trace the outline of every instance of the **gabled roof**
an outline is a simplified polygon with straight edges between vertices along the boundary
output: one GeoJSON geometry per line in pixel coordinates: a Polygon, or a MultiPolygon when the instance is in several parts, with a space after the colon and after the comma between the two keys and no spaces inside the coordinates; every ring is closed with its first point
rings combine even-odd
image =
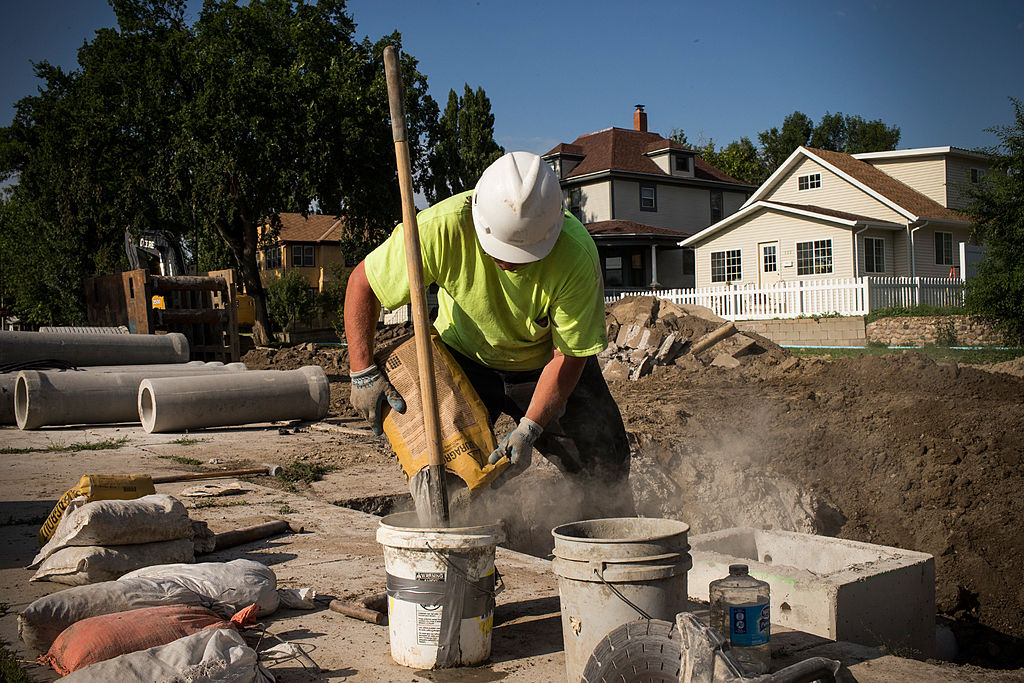
{"type": "Polygon", "coordinates": [[[626,220],[608,220],[588,223],[584,226],[592,236],[612,238],[617,237],[668,237],[676,240],[693,234],[626,220]]]}
{"type": "Polygon", "coordinates": [[[694,153],[694,179],[728,183],[750,187],[706,162],[695,152],[674,141],[652,132],[618,128],[614,127],[580,136],[570,144],[560,144],[544,154],[544,158],[558,154],[583,156],[583,160],[562,179],[570,179],[610,171],[629,172],[676,178],[659,167],[647,154],[653,152],[670,149],[694,153]]]}
{"type": "Polygon", "coordinates": [[[810,158],[902,215],[912,221],[932,219],[946,221],[969,222],[969,218],[960,212],[949,209],[876,168],[870,164],[843,153],[800,146],[787,159],[758,189],[748,200],[744,207],[769,198],[774,187],[804,158],[810,158]]]}
{"type": "Polygon", "coordinates": [[[299,213],[279,213],[278,216],[281,222],[281,227],[278,238],[280,242],[299,242],[340,243],[343,230],[343,220],[335,216],[311,214],[306,217],[299,213]]]}
{"type": "Polygon", "coordinates": [[[679,246],[692,246],[719,231],[753,214],[763,210],[773,211],[815,219],[850,228],[859,227],[869,227],[894,230],[904,229],[903,225],[866,216],[810,205],[802,205],[762,200],[747,204],[738,211],[681,242],[679,246]]]}
{"type": "Polygon", "coordinates": [[[973,158],[978,160],[989,161],[989,156],[985,153],[952,146],[942,146],[938,147],[919,148],[852,154],[854,158],[867,161],[876,160],[887,160],[928,156],[939,156],[943,155],[973,158]]]}

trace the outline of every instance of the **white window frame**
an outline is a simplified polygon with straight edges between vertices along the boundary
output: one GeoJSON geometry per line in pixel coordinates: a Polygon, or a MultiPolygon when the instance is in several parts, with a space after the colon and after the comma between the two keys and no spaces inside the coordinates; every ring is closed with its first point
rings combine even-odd
{"type": "Polygon", "coordinates": [[[742,280],[742,254],[740,249],[712,252],[710,255],[710,262],[711,282],[734,282],[742,280]]]}
{"type": "Polygon", "coordinates": [[[281,248],[279,245],[264,249],[263,253],[264,257],[264,270],[278,269],[281,268],[281,248]]]}
{"type": "Polygon", "coordinates": [[[773,273],[778,272],[778,253],[777,244],[762,245],[763,272],[768,273],[773,273]]]}
{"type": "Polygon", "coordinates": [[[640,211],[657,212],[657,186],[654,184],[639,184],[639,207],[640,211]],[[645,206],[645,190],[650,190],[649,206],[645,206]]]}
{"type": "Polygon", "coordinates": [[[814,174],[810,174],[798,177],[798,191],[817,189],[821,187],[821,173],[816,173],[814,174]]]}
{"type": "Polygon", "coordinates": [[[954,266],[953,241],[953,233],[942,231],[934,231],[935,261],[936,265],[949,266],[954,266]]]}
{"type": "Polygon", "coordinates": [[[315,267],[315,254],[313,245],[292,245],[291,252],[292,255],[291,262],[292,267],[315,267]]]}
{"type": "Polygon", "coordinates": [[[815,240],[796,243],[797,269],[797,276],[830,274],[834,271],[832,238],[821,240],[815,240]]]}
{"type": "Polygon", "coordinates": [[[885,273],[885,239],[881,237],[866,237],[864,239],[864,256],[865,272],[870,273],[885,273]]]}

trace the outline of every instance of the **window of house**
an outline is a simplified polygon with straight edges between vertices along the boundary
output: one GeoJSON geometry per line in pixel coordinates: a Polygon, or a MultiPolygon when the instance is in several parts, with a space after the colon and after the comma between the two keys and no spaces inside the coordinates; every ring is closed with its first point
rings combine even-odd
{"type": "Polygon", "coordinates": [[[953,233],[936,231],[934,240],[935,246],[935,263],[938,265],[953,265],[953,233]]]}
{"type": "Polygon", "coordinates": [[[712,190],[710,193],[710,206],[711,220],[713,223],[722,219],[723,215],[723,193],[719,190],[712,190]]]}
{"type": "Polygon", "coordinates": [[[833,272],[832,250],[832,239],[796,243],[797,259],[797,269],[798,275],[810,275],[827,274],[833,272]]]}
{"type": "Polygon", "coordinates": [[[683,155],[675,155],[675,170],[678,172],[690,172],[690,157],[683,155]]]}
{"type": "Polygon", "coordinates": [[[605,257],[605,284],[609,286],[623,286],[623,280],[622,257],[605,257]]]}
{"type": "Polygon", "coordinates": [[[264,263],[264,268],[268,270],[271,269],[276,269],[281,267],[281,248],[276,246],[268,248],[263,251],[264,263]]]}
{"type": "Polygon", "coordinates": [[[552,159],[547,162],[550,167],[554,173],[556,177],[561,177],[560,171],[559,164],[558,160],[552,159]]]}
{"type": "Polygon", "coordinates": [[[741,250],[726,250],[728,251],[711,252],[711,282],[730,282],[737,281],[742,279],[741,257],[741,250]]]}
{"type": "Polygon", "coordinates": [[[763,246],[763,272],[768,273],[772,273],[777,272],[778,268],[777,253],[777,245],[773,244],[763,246]]]}
{"type": "Polygon", "coordinates": [[[970,182],[973,184],[979,184],[984,177],[986,172],[982,169],[974,168],[970,168],[970,182]]]}
{"type": "Polygon", "coordinates": [[[640,185],[640,211],[657,211],[656,185],[640,185]]]}
{"type": "Polygon", "coordinates": [[[292,267],[312,267],[315,265],[314,260],[314,247],[311,245],[292,245],[292,267]]]}
{"type": "Polygon", "coordinates": [[[884,239],[880,238],[864,237],[865,261],[865,271],[871,273],[885,273],[885,243],[884,239]]]}
{"type": "Polygon", "coordinates": [[[817,173],[798,177],[798,190],[806,190],[820,188],[821,186],[821,173],[817,173]]]}
{"type": "Polygon", "coordinates": [[[582,222],[583,220],[583,215],[581,205],[582,201],[580,188],[572,188],[569,192],[570,213],[582,222]]]}

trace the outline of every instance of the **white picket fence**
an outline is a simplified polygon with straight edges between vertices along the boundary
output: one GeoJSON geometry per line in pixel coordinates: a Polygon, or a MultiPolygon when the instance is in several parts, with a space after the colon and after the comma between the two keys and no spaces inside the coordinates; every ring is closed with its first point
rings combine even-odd
{"type": "Polygon", "coordinates": [[[963,304],[963,281],[958,278],[863,277],[783,282],[768,287],[736,286],[664,290],[641,290],[619,293],[605,298],[605,303],[611,303],[623,297],[633,295],[657,296],[677,304],[700,305],[708,308],[721,317],[730,320],[757,320],[822,315],[862,316],[873,310],[890,307],[907,307],[916,305],[959,306],[963,304]]]}

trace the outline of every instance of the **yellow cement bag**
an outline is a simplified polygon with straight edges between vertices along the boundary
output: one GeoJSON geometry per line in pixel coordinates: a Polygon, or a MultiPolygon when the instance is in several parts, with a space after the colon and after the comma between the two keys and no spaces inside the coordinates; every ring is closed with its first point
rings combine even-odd
{"type": "Polygon", "coordinates": [[[44,546],[52,536],[70,502],[75,498],[84,497],[89,501],[106,500],[129,500],[156,493],[150,475],[136,474],[132,475],[83,475],[77,485],[62,495],[57,504],[48,516],[38,533],[39,546],[44,546]]]}
{"type": "MultiPolygon", "coordinates": [[[[443,459],[447,470],[462,479],[473,493],[490,484],[509,464],[505,458],[494,465],[487,464],[487,459],[496,447],[496,441],[489,426],[486,408],[461,368],[437,336],[431,334],[443,459]]],[[[383,429],[397,455],[407,480],[428,465],[428,447],[424,429],[417,360],[414,337],[381,354],[375,360],[404,399],[408,409],[402,415],[390,409],[383,422],[383,429]]]]}

